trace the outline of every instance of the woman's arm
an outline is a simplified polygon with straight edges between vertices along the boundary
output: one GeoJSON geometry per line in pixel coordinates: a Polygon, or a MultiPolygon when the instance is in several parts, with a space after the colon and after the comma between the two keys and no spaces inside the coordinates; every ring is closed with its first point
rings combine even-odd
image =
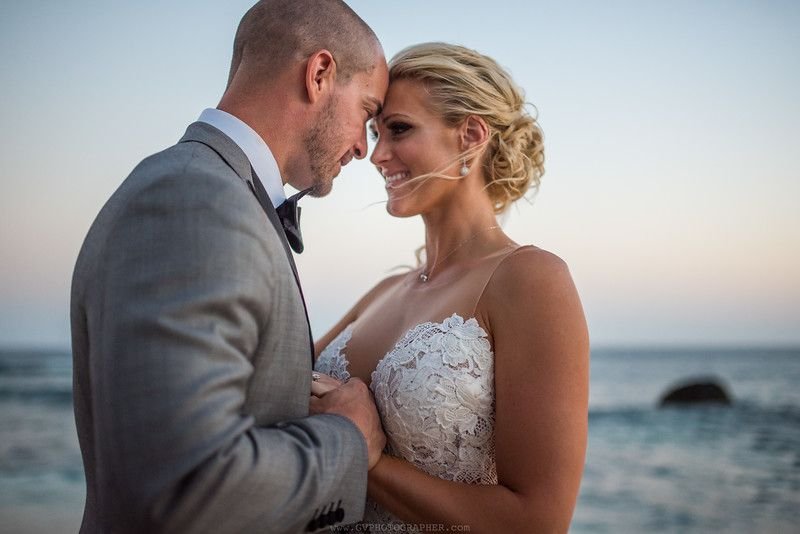
{"type": "Polygon", "coordinates": [[[469,524],[472,532],[567,532],[582,476],[587,435],[588,407],[588,335],[582,307],[566,265],[554,255],[537,249],[523,249],[504,260],[494,274],[481,300],[482,317],[492,333],[495,353],[496,457],[499,482],[497,486],[456,483],[430,476],[403,460],[384,456],[369,474],[369,495],[403,520],[416,523],[469,524]]]}

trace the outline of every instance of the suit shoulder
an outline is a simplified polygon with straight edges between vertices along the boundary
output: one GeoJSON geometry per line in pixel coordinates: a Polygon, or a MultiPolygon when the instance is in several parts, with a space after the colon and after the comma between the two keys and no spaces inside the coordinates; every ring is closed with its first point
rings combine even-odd
{"type": "Polygon", "coordinates": [[[246,242],[259,242],[267,255],[282,251],[280,240],[274,233],[264,231],[265,226],[271,227],[261,207],[245,182],[211,149],[198,143],[181,143],[149,157],[142,161],[123,182],[102,208],[88,232],[76,265],[76,271],[89,269],[99,255],[107,256],[109,246],[116,250],[122,242],[131,247],[137,244],[150,247],[159,239],[168,240],[184,248],[191,246],[206,248],[214,246],[219,249],[243,246],[244,240],[224,238],[218,232],[229,232],[229,235],[247,236],[246,242]]]}
{"type": "Polygon", "coordinates": [[[245,183],[226,162],[223,158],[207,145],[195,142],[183,142],[175,145],[142,160],[133,170],[125,182],[134,182],[144,187],[157,182],[162,182],[166,184],[179,183],[184,180],[191,180],[194,184],[215,183],[222,188],[234,186],[238,189],[245,183]]]}
{"type": "Polygon", "coordinates": [[[97,218],[107,224],[127,215],[145,212],[160,211],[163,217],[178,217],[197,210],[211,210],[232,218],[259,221],[265,216],[247,184],[214,150],[200,143],[188,142],[175,145],[142,160],[132,171],[106,203],[97,218]]]}

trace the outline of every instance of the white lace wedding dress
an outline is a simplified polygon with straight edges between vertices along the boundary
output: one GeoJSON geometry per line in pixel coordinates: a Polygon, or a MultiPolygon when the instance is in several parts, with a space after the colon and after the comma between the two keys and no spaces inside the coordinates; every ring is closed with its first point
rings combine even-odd
{"type": "MultiPolygon", "coordinates": [[[[465,320],[456,313],[440,323],[427,322],[410,329],[378,363],[371,377],[371,387],[387,437],[387,453],[405,459],[429,474],[443,479],[474,484],[497,484],[493,430],[494,424],[494,357],[487,335],[474,318],[465,320]]],[[[352,327],[348,326],[320,353],[315,369],[342,380],[350,378],[345,350],[352,333],[352,327]]],[[[373,502],[368,500],[364,520],[369,525],[401,522],[373,502]]]]}

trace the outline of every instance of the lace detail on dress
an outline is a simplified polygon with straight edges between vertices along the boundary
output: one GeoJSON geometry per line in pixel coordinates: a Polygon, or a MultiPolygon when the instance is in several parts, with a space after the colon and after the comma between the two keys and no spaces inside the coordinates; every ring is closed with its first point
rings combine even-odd
{"type": "MultiPolygon", "coordinates": [[[[456,313],[441,323],[426,322],[410,329],[378,363],[372,375],[371,387],[387,438],[387,453],[403,458],[430,474],[444,479],[474,484],[497,484],[494,441],[494,356],[486,334],[474,318],[465,320],[456,313]]],[[[338,378],[349,376],[344,348],[353,333],[348,326],[320,355],[315,368],[338,378]]],[[[402,522],[373,501],[367,500],[363,523],[358,527],[342,528],[342,532],[385,532],[382,528],[370,526],[402,522]]],[[[410,525],[404,525],[404,532],[418,532],[410,525]]]]}
{"type": "Polygon", "coordinates": [[[350,374],[347,369],[349,363],[346,359],[343,352],[352,335],[352,325],[348,325],[321,353],[314,366],[316,370],[343,381],[349,380],[350,374]]]}
{"type": "Polygon", "coordinates": [[[465,321],[456,313],[441,323],[423,323],[411,329],[377,365],[373,373],[371,386],[387,437],[387,452],[406,459],[428,473],[443,479],[475,484],[497,484],[494,448],[494,377],[493,354],[486,334],[474,318],[465,321]]]}

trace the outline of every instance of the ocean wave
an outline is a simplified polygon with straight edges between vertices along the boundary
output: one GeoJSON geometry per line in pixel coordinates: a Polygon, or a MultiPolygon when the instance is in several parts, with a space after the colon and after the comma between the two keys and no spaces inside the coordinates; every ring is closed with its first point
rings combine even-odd
{"type": "Polygon", "coordinates": [[[47,361],[21,361],[12,363],[0,361],[0,376],[8,376],[12,377],[19,376],[26,376],[46,374],[50,374],[51,371],[47,361]]]}
{"type": "Polygon", "coordinates": [[[72,374],[72,361],[70,353],[61,351],[0,351],[0,377],[60,376],[72,374]]]}
{"type": "Polygon", "coordinates": [[[49,405],[67,406],[72,404],[73,398],[72,387],[66,388],[28,389],[4,389],[0,390],[0,402],[7,403],[15,402],[28,403],[37,403],[49,405]]]}
{"type": "Polygon", "coordinates": [[[655,405],[633,405],[590,408],[588,420],[598,422],[606,420],[626,420],[630,422],[643,421],[651,422],[656,415],[666,419],[679,418],[712,417],[742,419],[765,424],[788,424],[795,425],[800,429],[800,405],[786,404],[766,405],[761,403],[749,401],[739,401],[729,406],[714,404],[703,404],[672,406],[659,408],[655,405]]]}

